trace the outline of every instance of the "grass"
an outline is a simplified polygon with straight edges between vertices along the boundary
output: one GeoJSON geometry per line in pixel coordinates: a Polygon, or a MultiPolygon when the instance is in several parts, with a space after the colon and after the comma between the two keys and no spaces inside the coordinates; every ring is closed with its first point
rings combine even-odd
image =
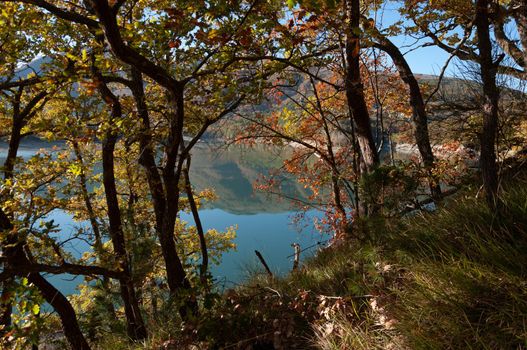
{"type": "Polygon", "coordinates": [[[366,224],[369,237],[364,241],[347,243],[322,251],[315,257],[305,262],[303,269],[284,278],[271,279],[263,275],[254,276],[244,286],[228,292],[227,302],[212,313],[222,310],[226,327],[214,326],[205,329],[211,343],[219,346],[241,346],[243,339],[254,339],[255,348],[264,348],[379,349],[527,349],[527,180],[518,178],[504,190],[505,214],[499,217],[469,190],[436,212],[405,219],[371,221],[366,224]],[[287,324],[295,330],[288,333],[281,324],[287,324]],[[221,336],[215,336],[211,329],[221,329],[221,336]]]}
{"type": "Polygon", "coordinates": [[[403,258],[409,271],[406,286],[397,292],[398,302],[391,307],[391,312],[397,315],[400,322],[398,328],[413,349],[521,349],[527,347],[527,185],[522,181],[506,191],[503,198],[507,212],[499,218],[480,201],[471,198],[466,198],[433,215],[429,215],[406,222],[403,228],[392,234],[389,243],[403,258]]]}
{"type": "Polygon", "coordinates": [[[154,333],[147,343],[132,345],[108,337],[101,349],[157,349],[168,339],[177,339],[177,349],[193,348],[228,349],[437,349],[527,349],[527,178],[508,179],[503,192],[504,214],[498,216],[487,208],[483,200],[475,198],[474,191],[467,191],[450,200],[436,212],[403,219],[372,220],[362,223],[366,238],[360,242],[347,242],[319,252],[316,256],[304,262],[302,269],[283,278],[270,278],[263,274],[255,274],[242,286],[227,291],[218,297],[212,307],[203,311],[199,319],[178,328],[177,323],[164,320],[149,326],[154,333]]]}

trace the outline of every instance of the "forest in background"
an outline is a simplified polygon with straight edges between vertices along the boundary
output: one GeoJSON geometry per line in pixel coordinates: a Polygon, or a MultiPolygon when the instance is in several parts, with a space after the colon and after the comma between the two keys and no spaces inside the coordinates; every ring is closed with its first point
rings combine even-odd
{"type": "Polygon", "coordinates": [[[180,0],[0,0],[0,135],[7,145],[0,190],[1,297],[0,332],[3,348],[127,349],[268,348],[378,349],[431,348],[522,348],[527,346],[525,291],[526,202],[524,164],[527,129],[525,88],[527,56],[527,7],[524,1],[426,1],[292,0],[286,1],[180,0]],[[209,265],[221,263],[221,253],[234,248],[235,228],[204,230],[199,211],[217,196],[213,188],[196,188],[196,182],[213,174],[192,173],[194,150],[202,143],[270,150],[268,154],[248,162],[276,164],[273,170],[254,181],[253,190],[293,201],[300,213],[315,209],[322,214],[311,224],[332,236],[332,245],[285,277],[258,274],[241,287],[225,291],[216,289],[209,265]],[[418,75],[407,60],[407,53],[433,46],[450,55],[437,77],[418,75]],[[61,228],[48,216],[59,209],[88,224],[73,236],[91,247],[78,258],[65,248],[70,239],[61,236],[61,228]],[[77,295],[66,296],[44,276],[63,273],[85,277],[77,295]],[[64,145],[26,158],[19,156],[24,138],[64,145]],[[386,25],[381,21],[387,5],[397,8],[400,19],[386,25]],[[457,78],[445,77],[449,64],[456,63],[457,78]],[[182,212],[192,214],[193,226],[179,219],[182,212]],[[270,155],[273,149],[285,150],[279,159],[270,155]],[[402,36],[415,44],[400,44],[402,36]],[[294,196],[303,190],[306,198],[294,196]]]}

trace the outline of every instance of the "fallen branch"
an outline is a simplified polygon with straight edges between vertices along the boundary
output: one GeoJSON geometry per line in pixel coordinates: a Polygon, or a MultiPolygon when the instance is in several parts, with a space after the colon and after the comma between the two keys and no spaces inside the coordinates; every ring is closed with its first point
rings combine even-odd
{"type": "Polygon", "coordinates": [[[261,263],[264,267],[267,273],[270,277],[273,277],[273,274],[270,269],[262,255],[258,250],[255,250],[255,253],[259,259],[261,263]]]}

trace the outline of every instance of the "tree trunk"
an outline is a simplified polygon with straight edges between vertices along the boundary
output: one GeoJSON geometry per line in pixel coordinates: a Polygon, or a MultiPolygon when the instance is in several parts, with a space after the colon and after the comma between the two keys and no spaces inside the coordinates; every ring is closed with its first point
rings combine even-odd
{"type": "Polygon", "coordinates": [[[489,31],[489,17],[488,8],[489,4],[487,0],[478,0],[476,3],[476,17],[475,21],[478,39],[477,42],[479,53],[479,61],[483,86],[484,101],[482,106],[483,110],[483,128],[480,138],[480,145],[481,149],[480,162],[483,184],[487,202],[490,208],[495,209],[499,208],[498,187],[498,173],[496,161],[496,150],[495,152],[498,121],[498,112],[499,92],[496,85],[496,75],[497,67],[492,58],[492,46],[489,31]]]}
{"type": "Polygon", "coordinates": [[[349,22],[349,26],[346,31],[345,54],[346,58],[345,87],[348,106],[352,123],[354,122],[356,126],[356,135],[362,155],[362,159],[366,168],[367,172],[371,172],[379,163],[379,157],[376,151],[368,110],[364,95],[364,88],[362,82],[360,71],[360,51],[361,47],[360,40],[360,34],[361,30],[359,24],[361,16],[360,11],[360,0],[346,0],[345,3],[347,18],[349,22]]]}
{"type": "Polygon", "coordinates": [[[115,179],[114,158],[115,147],[118,137],[115,127],[115,121],[122,118],[122,108],[119,100],[108,87],[104,82],[102,75],[93,64],[92,69],[94,81],[97,85],[100,94],[102,99],[111,109],[109,124],[108,129],[103,140],[102,145],[103,185],[104,186],[109,222],[109,232],[112,242],[114,252],[120,269],[125,273],[125,277],[119,279],[121,297],[123,301],[127,325],[127,333],[131,340],[141,340],[146,338],[148,334],[142,317],[138,299],[136,294],[132,276],[132,271],[126,246],[122,223],[122,219],[119,205],[115,179]]]}
{"type": "Polygon", "coordinates": [[[65,296],[52,285],[43,277],[37,273],[30,273],[28,276],[28,281],[36,286],[45,299],[54,309],[60,315],[64,333],[73,350],[89,350],[90,348],[79,327],[75,312],[73,308],[65,296]]]}
{"type": "MultiPolygon", "coordinates": [[[[100,231],[99,225],[88,190],[88,182],[86,174],[84,170],[85,169],[85,165],[81,150],[77,141],[73,139],[72,144],[77,160],[80,164],[81,170],[79,177],[79,184],[81,189],[81,193],[84,201],[94,236],[94,249],[96,253],[104,253],[102,238],[100,231]]],[[[102,286],[106,293],[111,294],[110,280],[107,276],[103,276],[102,286]]],[[[115,308],[112,301],[107,299],[107,307],[110,317],[116,318],[115,308]]]]}
{"type": "Polygon", "coordinates": [[[376,46],[387,53],[391,58],[399,72],[400,77],[407,84],[409,91],[409,100],[412,110],[412,118],[414,125],[414,136],[424,165],[429,177],[429,185],[432,197],[433,199],[441,199],[441,191],[439,183],[433,176],[433,172],[435,160],[429,138],[428,121],[426,110],[419,84],[405,58],[397,46],[396,46],[387,38],[380,34],[376,36],[380,43],[376,46]]]}
{"type": "Polygon", "coordinates": [[[11,317],[12,311],[12,304],[8,301],[10,297],[9,296],[9,286],[12,280],[8,279],[1,284],[2,289],[2,293],[1,298],[3,301],[1,306],[0,315],[0,324],[3,328],[0,332],[0,337],[3,337],[8,330],[11,325],[12,321],[11,317]]]}
{"type": "MultiPolygon", "coordinates": [[[[171,106],[171,118],[168,139],[164,151],[166,162],[161,175],[156,164],[152,143],[150,122],[145,97],[141,73],[133,67],[131,73],[133,85],[132,90],[137,108],[142,124],[142,130],[140,136],[140,163],[145,169],[148,183],[153,202],[156,221],[156,227],[166,268],[167,282],[172,296],[183,290],[190,290],[191,286],[176,249],[174,237],[174,228],[179,208],[179,182],[181,175],[183,159],[178,159],[178,150],[183,139],[182,135],[184,112],[182,89],[171,94],[168,101],[171,106]]],[[[191,297],[180,309],[181,318],[187,318],[190,309],[193,313],[197,312],[197,306],[191,297]]]]}
{"type": "Polygon", "coordinates": [[[185,182],[185,189],[191,210],[195,223],[200,243],[200,247],[202,258],[202,262],[200,266],[200,279],[202,286],[208,290],[207,271],[208,273],[208,251],[203,227],[201,221],[196,203],[194,197],[190,180],[189,172],[190,170],[190,156],[189,156],[186,163],[186,167],[183,171],[185,182]]]}
{"type": "Polygon", "coordinates": [[[131,270],[125,244],[124,234],[122,230],[121,214],[120,212],[115,184],[114,169],[114,151],[116,140],[116,136],[110,131],[103,142],[103,181],[108,209],[109,224],[113,247],[121,269],[127,274],[127,277],[119,280],[120,284],[120,293],[123,301],[127,323],[128,336],[133,340],[141,340],[147,338],[147,332],[142,317],[138,301],[136,296],[131,274],[131,270]]]}
{"type": "Polygon", "coordinates": [[[140,150],[139,163],[145,170],[148,184],[153,203],[156,220],[156,231],[161,233],[162,221],[162,215],[165,209],[165,202],[162,179],[158,170],[155,158],[155,150],[152,142],[150,120],[144,91],[142,74],[136,69],[132,67],[131,71],[132,91],[138,114],[141,121],[141,131],[139,136],[140,150]]]}
{"type": "Polygon", "coordinates": [[[8,154],[4,163],[4,179],[10,179],[13,177],[13,173],[17,155],[20,143],[22,138],[21,131],[25,123],[24,116],[21,111],[21,99],[23,92],[23,87],[20,87],[15,93],[13,97],[12,104],[13,111],[12,114],[12,124],[9,142],[8,154]]]}
{"type": "Polygon", "coordinates": [[[163,214],[162,229],[160,239],[161,246],[167,270],[167,277],[169,288],[172,294],[176,295],[181,291],[185,294],[191,295],[184,295],[185,300],[183,305],[180,310],[182,317],[186,318],[189,314],[193,314],[197,312],[197,305],[193,299],[191,293],[187,293],[191,290],[191,285],[187,277],[180,258],[177,252],[175,243],[174,230],[178,212],[180,195],[179,184],[185,159],[178,153],[183,139],[184,101],[184,92],[183,87],[179,87],[169,92],[167,97],[170,108],[169,132],[165,150],[165,157],[166,161],[163,169],[162,176],[165,190],[166,206],[163,214]]]}
{"type": "MultiPolygon", "coordinates": [[[[4,179],[11,179],[13,176],[14,167],[18,150],[21,140],[21,131],[23,123],[22,119],[19,117],[18,106],[14,105],[14,110],[13,123],[10,135],[8,153],[4,165],[4,179]]],[[[4,328],[4,330],[11,326],[12,321],[11,317],[12,311],[12,305],[8,298],[10,281],[7,280],[2,283],[2,300],[6,301],[1,303],[1,313],[0,323],[4,328]]]]}
{"type": "MultiPolygon", "coordinates": [[[[27,276],[29,282],[34,284],[47,302],[51,305],[61,318],[64,334],[71,346],[73,350],[89,350],[90,348],[79,327],[75,312],[73,308],[65,296],[46,280],[38,273],[31,273],[27,276]]],[[[3,252],[4,256],[8,259],[8,263],[12,266],[23,265],[27,265],[31,263],[25,253],[23,246],[23,242],[17,242],[17,235],[9,234],[3,243],[4,247],[3,252]]],[[[0,207],[0,231],[7,231],[13,229],[13,224],[0,207]]]]}
{"type": "Polygon", "coordinates": [[[18,150],[21,140],[21,132],[23,125],[23,121],[18,118],[14,118],[9,143],[8,153],[6,159],[4,163],[4,179],[8,179],[12,178],[18,150]]]}
{"type": "Polygon", "coordinates": [[[122,112],[119,100],[102,81],[100,76],[96,71],[95,76],[102,99],[111,107],[110,128],[107,132],[103,141],[102,150],[103,176],[103,182],[108,210],[109,229],[115,254],[121,269],[126,273],[126,277],[119,280],[120,284],[120,293],[123,301],[127,323],[127,328],[128,336],[133,340],[141,340],[147,338],[147,331],[141,313],[133,282],[128,254],[126,249],[124,233],[122,227],[122,222],[115,182],[114,161],[114,153],[117,135],[113,129],[115,120],[122,117],[122,112]]]}

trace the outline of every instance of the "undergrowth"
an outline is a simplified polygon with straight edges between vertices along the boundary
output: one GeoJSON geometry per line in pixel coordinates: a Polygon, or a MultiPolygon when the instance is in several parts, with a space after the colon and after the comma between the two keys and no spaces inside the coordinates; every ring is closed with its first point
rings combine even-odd
{"type": "MultiPolygon", "coordinates": [[[[511,349],[527,349],[527,179],[517,178],[508,182],[503,192],[503,208],[501,216],[490,211],[482,200],[475,198],[473,190],[464,192],[435,212],[402,219],[373,220],[363,223],[365,241],[346,242],[321,251],[314,257],[306,261],[301,269],[283,278],[270,278],[263,274],[256,274],[242,286],[225,292],[195,320],[177,329],[166,320],[149,326],[157,332],[141,348],[182,349],[186,348],[203,349],[511,349]]],[[[114,344],[112,349],[125,348],[114,344]]]]}

